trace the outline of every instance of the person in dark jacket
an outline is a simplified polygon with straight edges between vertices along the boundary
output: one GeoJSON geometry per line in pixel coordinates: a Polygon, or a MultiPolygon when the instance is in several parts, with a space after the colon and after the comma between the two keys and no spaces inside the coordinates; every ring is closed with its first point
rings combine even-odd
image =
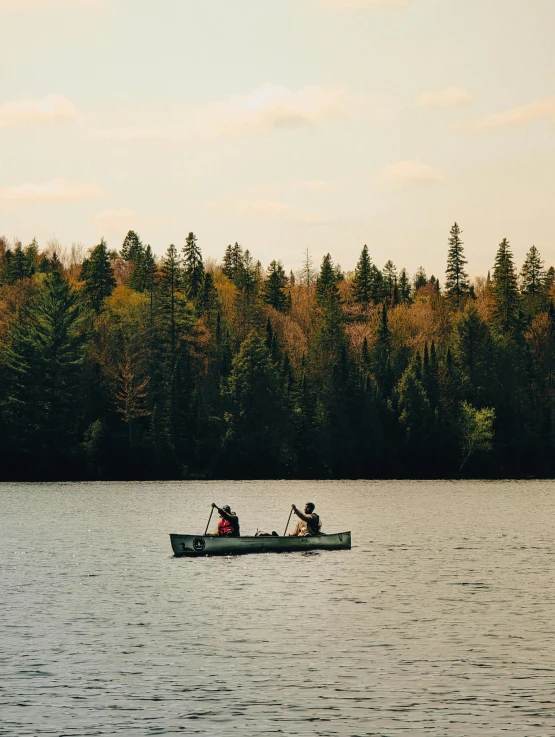
{"type": "Polygon", "coordinates": [[[292,508],[293,511],[299,519],[299,520],[295,528],[288,536],[304,536],[308,535],[312,536],[320,534],[321,522],[319,515],[315,513],[315,505],[310,502],[305,505],[304,513],[299,510],[293,503],[292,508]]]}

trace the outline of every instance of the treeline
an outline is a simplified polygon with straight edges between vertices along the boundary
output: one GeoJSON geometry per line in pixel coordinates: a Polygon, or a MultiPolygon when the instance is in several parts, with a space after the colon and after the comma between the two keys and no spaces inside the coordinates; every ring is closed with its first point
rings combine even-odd
{"type": "Polygon", "coordinates": [[[77,248],[68,253],[0,240],[0,474],[2,479],[300,478],[450,477],[465,476],[498,477],[553,476],[555,472],[555,269],[547,269],[534,246],[518,272],[507,239],[499,245],[491,275],[469,282],[460,228],[456,223],[449,233],[446,272],[443,283],[420,268],[413,278],[389,261],[379,269],[364,245],[354,272],[343,272],[327,254],[316,268],[307,249],[301,271],[287,274],[279,260],[265,268],[237,243],[227,246],[221,263],[205,264],[195,235],[191,232],[180,250],[171,244],[160,261],[132,230],[118,251],[110,251],[103,240],[83,258],[77,248]]]}

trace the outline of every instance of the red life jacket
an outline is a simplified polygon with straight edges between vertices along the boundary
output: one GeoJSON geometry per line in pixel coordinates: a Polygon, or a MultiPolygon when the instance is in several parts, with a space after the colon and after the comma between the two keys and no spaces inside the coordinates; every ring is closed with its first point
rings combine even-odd
{"type": "Polygon", "coordinates": [[[221,518],[218,524],[218,535],[221,536],[239,536],[239,529],[238,520],[234,525],[231,521],[221,518]]]}

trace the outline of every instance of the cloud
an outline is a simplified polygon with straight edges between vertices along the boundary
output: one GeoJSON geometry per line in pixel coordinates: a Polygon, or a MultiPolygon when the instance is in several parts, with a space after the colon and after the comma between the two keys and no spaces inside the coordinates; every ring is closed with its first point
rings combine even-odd
{"type": "Polygon", "coordinates": [[[472,105],[475,101],[469,91],[453,86],[441,90],[425,92],[420,95],[418,99],[418,105],[422,108],[439,108],[443,109],[456,108],[472,105]]]}
{"type": "Polygon", "coordinates": [[[380,176],[381,180],[393,186],[397,189],[403,189],[412,186],[435,183],[445,181],[444,174],[438,169],[417,161],[401,161],[385,167],[380,176]]]}
{"type": "Polygon", "coordinates": [[[328,218],[320,212],[304,211],[277,199],[263,199],[244,196],[224,196],[211,203],[210,207],[228,215],[238,215],[244,217],[277,219],[295,223],[316,224],[327,222],[328,218]]]}
{"type": "Polygon", "coordinates": [[[0,106],[0,128],[15,127],[60,122],[75,117],[77,112],[74,104],[65,97],[55,94],[51,94],[41,99],[24,98],[6,103],[0,106]]]}
{"type": "Polygon", "coordinates": [[[56,203],[70,203],[88,201],[98,198],[102,194],[98,187],[88,184],[73,184],[61,179],[55,179],[41,184],[28,183],[0,188],[0,203],[13,207],[29,204],[56,203]]]}
{"type": "Polygon", "coordinates": [[[234,96],[225,101],[216,102],[194,111],[182,125],[142,127],[129,126],[100,131],[93,134],[99,138],[132,141],[157,140],[161,139],[182,141],[203,139],[207,140],[228,137],[234,138],[257,135],[271,130],[316,125],[325,121],[345,118],[355,109],[363,104],[362,99],[349,94],[344,88],[335,86],[312,86],[296,91],[281,86],[266,84],[243,96],[234,96]]]}
{"type": "Polygon", "coordinates": [[[371,9],[384,8],[405,8],[412,5],[413,0],[319,0],[320,4],[325,4],[335,8],[344,9],[354,9],[367,8],[371,9]]]}
{"type": "Polygon", "coordinates": [[[555,120],[555,97],[542,99],[498,113],[472,118],[458,123],[452,126],[451,130],[466,133],[482,133],[508,127],[522,126],[538,120],[555,120]]]}
{"type": "Polygon", "coordinates": [[[14,10],[37,9],[43,9],[89,5],[99,4],[101,0],[0,0],[0,9],[14,10]]]}
{"type": "Polygon", "coordinates": [[[137,221],[137,212],[131,209],[114,209],[98,213],[94,218],[95,223],[103,234],[117,235],[124,234],[134,227],[137,221]]]}

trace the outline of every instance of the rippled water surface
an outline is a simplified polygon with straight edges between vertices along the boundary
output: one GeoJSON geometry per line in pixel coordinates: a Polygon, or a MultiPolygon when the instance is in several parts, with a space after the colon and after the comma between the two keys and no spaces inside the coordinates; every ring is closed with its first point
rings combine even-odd
{"type": "Polygon", "coordinates": [[[345,482],[192,483],[0,484],[0,735],[213,735],[285,735],[360,736],[435,735],[465,737],[489,735],[555,736],[555,485],[551,483],[345,482]],[[211,502],[229,503],[239,512],[244,535],[258,528],[283,530],[291,502],[315,501],[327,531],[353,530],[353,551],[176,560],[171,554],[168,532],[203,532],[211,502]]]}

